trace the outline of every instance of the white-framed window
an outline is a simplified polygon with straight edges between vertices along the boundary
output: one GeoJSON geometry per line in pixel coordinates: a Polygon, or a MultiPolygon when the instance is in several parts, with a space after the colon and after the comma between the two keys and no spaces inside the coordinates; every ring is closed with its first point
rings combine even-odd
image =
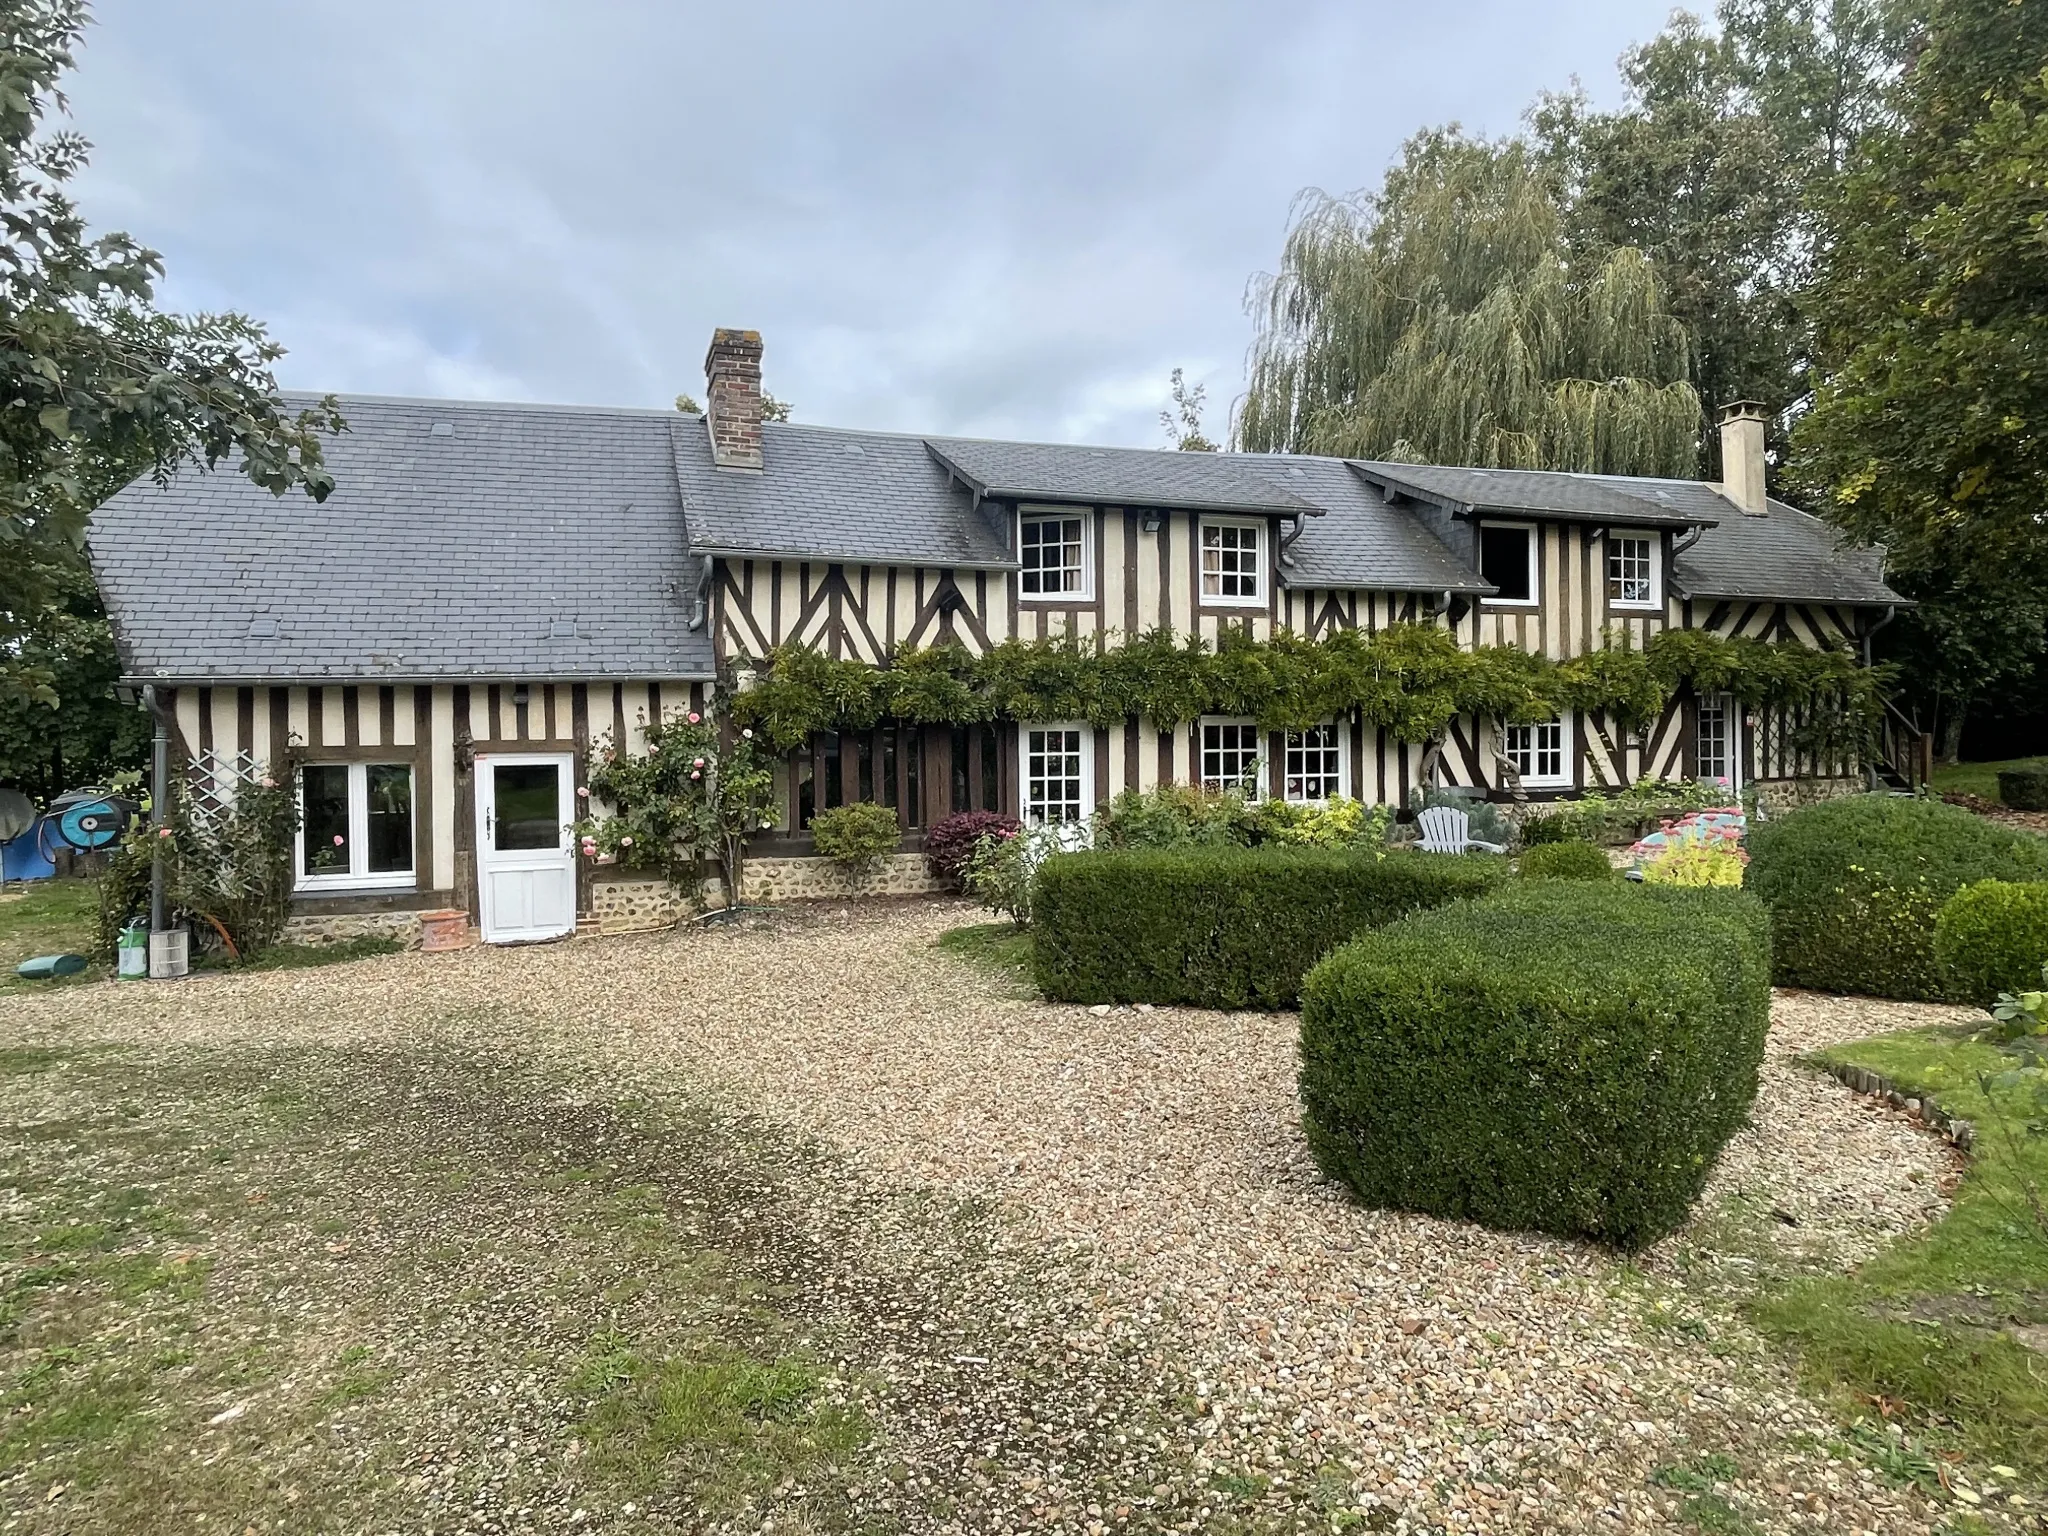
{"type": "Polygon", "coordinates": [[[1025,506],[1019,512],[1020,597],[1026,601],[1065,600],[1087,600],[1093,596],[1093,570],[1089,554],[1091,514],[1080,510],[1025,506]]]}
{"type": "Polygon", "coordinates": [[[1504,756],[1512,764],[1526,787],[1565,787],[1571,783],[1569,748],[1572,724],[1567,713],[1554,720],[1529,724],[1509,724],[1504,727],[1504,756]]]}
{"type": "Polygon", "coordinates": [[[1256,521],[1204,519],[1199,526],[1199,600],[1205,606],[1264,606],[1266,598],[1263,558],[1265,523],[1256,521]]]}
{"type": "Polygon", "coordinates": [[[1489,522],[1479,525],[1479,555],[1481,576],[1498,591],[1483,600],[1486,604],[1533,607],[1537,605],[1538,584],[1537,561],[1537,529],[1533,524],[1489,522]]]}
{"type": "Polygon", "coordinates": [[[414,880],[413,778],[409,763],[303,763],[298,774],[301,815],[294,853],[295,887],[308,890],[413,886],[414,880]]]}
{"type": "Polygon", "coordinates": [[[1283,796],[1288,802],[1317,804],[1345,793],[1346,741],[1348,734],[1340,721],[1324,721],[1304,731],[1286,733],[1284,744],[1283,796]]]}
{"type": "Polygon", "coordinates": [[[1058,723],[1040,725],[1026,724],[1019,728],[1022,819],[1027,825],[1085,821],[1094,807],[1092,729],[1083,723],[1058,723]]]}
{"type": "Polygon", "coordinates": [[[1653,609],[1660,605],[1659,570],[1660,540],[1656,534],[1644,531],[1610,530],[1606,536],[1607,596],[1611,607],[1653,609]]]}
{"type": "Polygon", "coordinates": [[[1724,781],[1731,791],[1740,790],[1739,714],[1734,698],[1725,694],[1702,695],[1696,703],[1695,777],[1703,781],[1724,781]]]}
{"type": "Polygon", "coordinates": [[[1198,722],[1199,781],[1203,789],[1215,792],[1238,790],[1249,799],[1258,799],[1263,791],[1262,734],[1252,720],[1204,718],[1198,722]]]}

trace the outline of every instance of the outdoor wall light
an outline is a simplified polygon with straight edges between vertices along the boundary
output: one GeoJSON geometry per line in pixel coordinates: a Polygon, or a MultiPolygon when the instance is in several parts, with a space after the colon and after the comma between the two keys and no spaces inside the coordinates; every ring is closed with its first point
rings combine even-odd
{"type": "Polygon", "coordinates": [[[529,703],[530,695],[528,686],[523,683],[516,685],[512,698],[515,706],[524,707],[529,703]]]}
{"type": "Polygon", "coordinates": [[[1156,510],[1148,510],[1143,514],[1141,523],[1142,531],[1148,534],[1157,534],[1160,530],[1163,519],[1162,514],[1156,510]]]}

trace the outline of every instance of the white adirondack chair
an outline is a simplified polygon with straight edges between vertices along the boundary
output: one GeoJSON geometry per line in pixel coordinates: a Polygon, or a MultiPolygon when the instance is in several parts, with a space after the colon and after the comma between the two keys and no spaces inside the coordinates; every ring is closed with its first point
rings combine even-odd
{"type": "Polygon", "coordinates": [[[1422,835],[1417,847],[1422,851],[1457,854],[1473,849],[1504,855],[1507,847],[1474,839],[1470,835],[1470,819],[1466,812],[1447,805],[1427,807],[1418,814],[1417,822],[1422,835]]]}

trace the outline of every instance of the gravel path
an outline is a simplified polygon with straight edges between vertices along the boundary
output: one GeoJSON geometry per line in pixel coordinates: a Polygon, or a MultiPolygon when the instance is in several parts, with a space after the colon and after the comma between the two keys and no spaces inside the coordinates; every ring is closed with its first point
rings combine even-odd
{"type": "MultiPolygon", "coordinates": [[[[705,1086],[826,1140],[874,1179],[996,1199],[1032,1239],[1073,1256],[1106,1303],[1090,1348],[1149,1351],[1163,1385],[1192,1380],[1187,1446],[1220,1511],[1280,1521],[1362,1511],[1367,1529],[1607,1530],[1676,1528],[1681,1497],[1668,1472],[1719,1452],[1742,1469],[1720,1492],[1760,1529],[1926,1531],[1937,1513],[1924,1497],[1823,1450],[1832,1421],[1795,1391],[1787,1364],[1717,1301],[1730,1274],[1751,1267],[1845,1265],[1940,1212],[1955,1158],[1939,1142],[1789,1059],[1826,1041],[1963,1016],[1955,1011],[1782,993],[1755,1126],[1732,1143],[1693,1225],[1633,1265],[1567,1243],[1355,1208],[1316,1175],[1296,1127],[1294,1016],[1054,1007],[1005,996],[1001,985],[931,945],[973,912],[944,903],[796,915],[738,928],[455,955],[410,955],[323,970],[194,980],[175,989],[83,988],[13,1009],[14,1039],[373,1044],[490,1043],[599,1058],[626,1079],[705,1086]]],[[[1120,1511],[1099,1508],[1077,1523],[1116,1527],[1120,1511]]]]}

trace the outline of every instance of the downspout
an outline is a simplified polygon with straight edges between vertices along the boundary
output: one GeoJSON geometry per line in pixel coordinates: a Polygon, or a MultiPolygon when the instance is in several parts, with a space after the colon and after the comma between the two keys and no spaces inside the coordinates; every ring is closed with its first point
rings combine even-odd
{"type": "Polygon", "coordinates": [[[705,555],[700,557],[701,567],[698,580],[692,595],[691,610],[686,622],[686,629],[693,632],[702,628],[706,621],[708,610],[708,598],[715,571],[715,561],[713,556],[705,555]]]}
{"type": "Polygon", "coordinates": [[[1702,538],[1705,529],[1704,524],[1694,527],[1686,534],[1672,543],[1671,557],[1674,562],[1702,538]]]}
{"type": "Polygon", "coordinates": [[[1301,535],[1305,528],[1305,514],[1297,513],[1291,516],[1292,529],[1281,537],[1278,548],[1278,559],[1280,564],[1292,567],[1295,563],[1291,554],[1291,548],[1301,535]]]}
{"type": "Polygon", "coordinates": [[[168,795],[168,732],[163,716],[158,707],[155,686],[150,684],[144,686],[143,695],[153,721],[152,758],[152,824],[156,835],[151,837],[152,856],[150,925],[152,935],[165,930],[165,880],[162,831],[167,827],[168,795]]]}

